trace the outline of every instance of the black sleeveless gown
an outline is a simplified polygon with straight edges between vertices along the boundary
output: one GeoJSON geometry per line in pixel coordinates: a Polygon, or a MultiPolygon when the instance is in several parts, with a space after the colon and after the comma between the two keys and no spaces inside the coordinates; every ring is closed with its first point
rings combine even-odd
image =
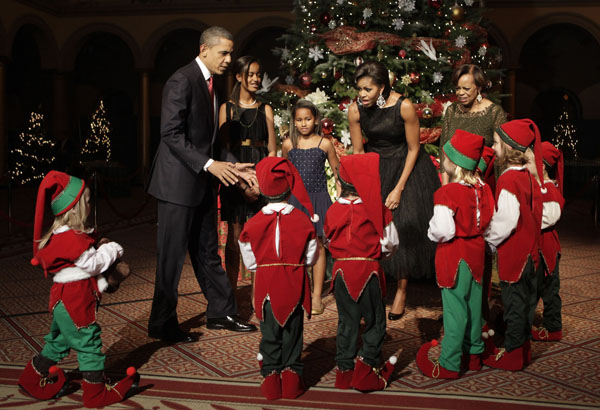
{"type": "MultiPolygon", "coordinates": [[[[399,250],[390,258],[382,260],[383,271],[391,278],[432,279],[436,276],[434,263],[436,244],[428,239],[427,234],[429,222],[433,214],[433,194],[440,186],[439,178],[431,160],[421,147],[414,169],[408,179],[398,207],[393,211],[393,219],[399,235],[399,250]]],[[[380,157],[380,170],[382,198],[383,202],[396,185],[403,171],[408,149],[405,134],[404,122],[399,109],[403,98],[399,98],[395,105],[381,109],[377,107],[359,107],[361,129],[366,138],[365,151],[378,153],[380,157]]]]}

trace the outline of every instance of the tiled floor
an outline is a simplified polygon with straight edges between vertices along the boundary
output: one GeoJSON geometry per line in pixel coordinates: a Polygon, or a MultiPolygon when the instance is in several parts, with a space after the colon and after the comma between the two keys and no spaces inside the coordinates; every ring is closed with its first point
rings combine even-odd
{"type": "MultiPolygon", "coordinates": [[[[339,392],[334,389],[334,358],[337,318],[335,302],[330,295],[325,300],[325,313],[306,322],[304,344],[305,378],[311,389],[303,398],[316,401],[310,407],[344,408],[340,403],[377,398],[378,407],[396,407],[412,396],[435,398],[433,406],[442,408],[458,398],[467,399],[471,406],[460,405],[464,408],[478,408],[477,403],[511,403],[533,408],[564,407],[600,407],[600,236],[590,225],[591,218],[586,203],[568,205],[559,228],[563,250],[560,268],[563,305],[564,339],[558,343],[533,343],[533,363],[522,372],[512,373],[485,368],[479,372],[469,372],[455,381],[442,381],[425,378],[416,368],[414,360],[417,349],[423,341],[443,334],[438,318],[442,311],[439,290],[427,283],[410,283],[407,312],[401,321],[388,323],[388,332],[384,347],[384,357],[395,353],[399,358],[393,382],[385,392],[372,395],[358,395],[354,392],[339,392]],[[333,401],[326,405],[326,397],[333,401]]],[[[200,336],[197,343],[169,346],[147,337],[146,325],[153,291],[156,226],[149,220],[132,225],[111,225],[110,237],[124,245],[126,256],[134,271],[133,276],[114,294],[104,296],[99,315],[109,372],[121,372],[130,364],[138,367],[143,380],[153,380],[153,385],[115,408],[205,408],[245,408],[283,408],[283,404],[263,401],[258,392],[260,378],[256,361],[260,333],[240,334],[205,329],[205,303],[188,262],[185,266],[180,286],[178,313],[182,327],[200,336]],[[242,401],[221,394],[218,386],[233,387],[248,394],[249,399],[242,401]],[[192,396],[204,391],[208,396],[192,396]],[[179,389],[190,394],[177,394],[179,389]],[[172,386],[174,380],[182,384],[172,386]]],[[[50,323],[47,308],[50,280],[43,278],[42,272],[29,264],[29,245],[21,249],[17,246],[0,258],[0,407],[55,408],[59,402],[37,403],[26,396],[13,384],[21,368],[41,347],[50,323]]],[[[242,315],[257,323],[249,308],[249,284],[243,282],[238,292],[242,315]]],[[[64,408],[79,408],[80,391],[59,399],[64,408]]],[[[76,355],[72,354],[61,363],[64,369],[77,369],[76,355]]]]}

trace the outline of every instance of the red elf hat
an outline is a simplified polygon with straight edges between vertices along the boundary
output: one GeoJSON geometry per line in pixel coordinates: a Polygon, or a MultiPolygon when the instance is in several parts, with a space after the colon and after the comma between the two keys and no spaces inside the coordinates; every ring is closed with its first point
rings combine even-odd
{"type": "Polygon", "coordinates": [[[490,147],[484,146],[482,152],[481,157],[477,166],[484,178],[487,178],[490,173],[493,172],[494,167],[493,167],[495,160],[495,151],[490,147]]]}
{"type": "Polygon", "coordinates": [[[313,207],[311,201],[300,176],[297,170],[293,164],[285,158],[275,157],[266,157],[259,162],[256,166],[256,174],[258,181],[260,190],[262,195],[268,198],[277,198],[289,192],[295,196],[298,200],[310,213],[312,222],[315,223],[319,221],[319,216],[314,213],[313,207]]]}
{"type": "Polygon", "coordinates": [[[34,258],[38,251],[38,244],[42,233],[44,212],[47,200],[50,200],[50,206],[54,216],[58,216],[72,209],[78,202],[84,190],[85,186],[84,180],[74,177],[62,172],[51,170],[44,178],[40,184],[36,202],[33,239],[33,255],[32,264],[36,265],[38,260],[34,258]]]}
{"type": "Polygon", "coordinates": [[[443,146],[443,150],[447,157],[455,164],[465,169],[473,171],[476,169],[480,159],[484,145],[484,139],[483,137],[463,130],[457,129],[451,139],[443,146]]]}
{"type": "Polygon", "coordinates": [[[536,124],[531,119],[520,119],[507,122],[496,128],[496,132],[504,142],[513,148],[518,150],[524,153],[528,148],[532,147],[535,157],[535,163],[539,179],[543,181],[543,168],[541,144],[540,133],[536,124]]]}
{"type": "Polygon", "coordinates": [[[357,192],[363,202],[374,225],[380,237],[383,237],[383,229],[384,217],[382,204],[381,189],[379,169],[379,155],[375,153],[368,153],[343,156],[340,159],[339,179],[343,187],[357,192]]]}
{"type": "Polygon", "coordinates": [[[563,193],[564,162],[563,153],[560,149],[557,149],[554,145],[546,141],[541,143],[542,155],[544,164],[550,168],[555,168],[555,178],[560,192],[563,193]]]}

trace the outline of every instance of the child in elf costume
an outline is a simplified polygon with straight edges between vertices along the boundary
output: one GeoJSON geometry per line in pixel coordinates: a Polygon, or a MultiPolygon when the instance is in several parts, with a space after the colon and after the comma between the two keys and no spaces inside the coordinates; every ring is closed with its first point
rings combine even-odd
{"type": "Polygon", "coordinates": [[[116,384],[108,385],[104,376],[105,355],[102,351],[101,328],[96,322],[97,309],[103,291],[109,288],[110,281],[113,289],[119,285],[111,278],[107,279],[103,274],[123,255],[123,248],[117,243],[106,240],[96,249],[94,245],[96,241],[91,231],[86,229],[85,223],[90,213],[90,193],[83,180],[58,171],[50,171],[40,184],[36,204],[32,264],[41,266],[46,274],[52,274],[54,283],[51,289],[49,309],[52,314],[52,323],[42,351],[29,362],[17,383],[31,396],[45,401],[59,395],[67,380],[63,371],[55,364],[68,355],[71,349],[76,350],[80,370],[83,375],[83,405],[89,408],[108,406],[122,400],[134,383],[136,372],[134,367],[127,368],[127,376],[116,384]],[[55,217],[53,225],[45,235],[41,236],[46,200],[50,200],[50,207],[55,217]]]}
{"type": "Polygon", "coordinates": [[[383,203],[380,191],[379,154],[368,153],[341,157],[338,182],[341,186],[341,197],[328,209],[324,227],[328,247],[334,260],[332,284],[339,315],[336,342],[336,387],[342,389],[354,388],[364,392],[384,389],[388,383],[396,361],[395,355],[380,368],[380,357],[386,329],[385,307],[383,299],[386,287],[385,278],[379,260],[395,251],[398,245],[398,235],[392,219],[392,213],[383,203]],[[362,347],[358,352],[357,341],[361,319],[365,319],[365,327],[362,337],[362,347]]]}
{"type": "Polygon", "coordinates": [[[539,130],[533,121],[526,119],[509,121],[497,128],[494,137],[494,150],[502,171],[496,185],[496,209],[489,227],[485,234],[485,239],[498,252],[498,269],[506,328],[503,348],[494,348],[489,357],[483,360],[484,364],[499,369],[515,371],[520,370],[531,361],[530,339],[533,319],[537,302],[537,281],[536,272],[540,262],[540,244],[542,217],[542,194],[537,178],[527,170],[527,163],[534,163],[538,175],[543,175],[541,145],[539,130]]]}
{"type": "Polygon", "coordinates": [[[563,153],[548,142],[542,142],[542,152],[544,167],[543,186],[547,191],[542,193],[543,203],[543,209],[541,247],[542,264],[538,274],[538,295],[536,301],[542,298],[544,307],[542,327],[532,329],[532,338],[536,341],[557,341],[562,339],[561,300],[559,293],[560,288],[559,269],[559,264],[561,247],[555,226],[560,218],[565,201],[562,195],[563,165],[563,153]],[[554,176],[555,180],[551,180],[548,174],[548,169],[554,170],[554,176]]]}
{"type": "Polygon", "coordinates": [[[311,221],[315,222],[319,219],[314,213],[310,199],[297,170],[288,159],[267,156],[256,165],[256,173],[261,193],[269,203],[246,223],[239,239],[242,258],[248,270],[255,271],[254,300],[256,315],[260,321],[261,339],[258,358],[261,365],[261,373],[264,378],[260,389],[266,399],[296,398],[306,390],[302,380],[303,365],[301,358],[303,343],[303,310],[310,318],[311,306],[311,294],[306,267],[315,264],[317,245],[315,230],[311,221]],[[309,219],[304,213],[287,202],[291,193],[295,196],[314,218],[309,219]]]}
{"type": "Polygon", "coordinates": [[[444,146],[444,168],[449,175],[451,182],[436,191],[434,195],[434,213],[429,225],[428,238],[438,243],[435,260],[437,284],[442,290],[444,334],[439,360],[429,360],[428,355],[429,347],[437,342],[427,342],[418,350],[416,364],[426,377],[451,379],[458,378],[464,354],[469,370],[481,370],[481,355],[486,348],[482,339],[482,282],[484,271],[485,243],[483,235],[492,218],[494,203],[490,188],[479,179],[475,171],[479,162],[484,144],[484,138],[459,129],[444,146]]]}

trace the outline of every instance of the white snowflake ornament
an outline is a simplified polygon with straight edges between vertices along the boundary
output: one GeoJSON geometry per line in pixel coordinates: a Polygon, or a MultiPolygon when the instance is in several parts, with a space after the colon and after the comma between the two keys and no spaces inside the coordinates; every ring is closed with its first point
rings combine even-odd
{"type": "Polygon", "coordinates": [[[412,80],[409,74],[408,74],[401,76],[401,84],[405,85],[406,86],[410,85],[412,82],[412,80]]]}
{"type": "Polygon", "coordinates": [[[315,47],[309,48],[308,59],[312,59],[316,62],[319,60],[324,58],[323,50],[322,50],[317,46],[313,46],[315,47]]]}
{"type": "Polygon", "coordinates": [[[351,146],[351,141],[350,132],[347,130],[342,130],[341,133],[341,139],[340,139],[346,149],[350,144],[351,146]]]}
{"type": "Polygon", "coordinates": [[[408,12],[415,10],[415,4],[416,0],[398,0],[398,6],[401,12],[403,11],[408,12]]]}
{"type": "Polygon", "coordinates": [[[455,46],[458,48],[463,48],[466,44],[466,40],[465,36],[461,35],[460,35],[456,37],[455,42],[455,46]]]}
{"type": "Polygon", "coordinates": [[[443,78],[443,74],[439,72],[434,72],[433,77],[433,82],[436,83],[441,83],[443,78]]]}
{"type": "Polygon", "coordinates": [[[373,14],[372,10],[369,8],[365,8],[363,11],[363,18],[366,19],[370,18],[373,14]]]}
{"type": "Polygon", "coordinates": [[[471,7],[473,5],[474,1],[475,0],[464,0],[465,5],[471,7]]]}
{"type": "Polygon", "coordinates": [[[396,18],[392,20],[392,24],[395,30],[402,30],[402,29],[404,25],[405,24],[403,20],[399,18],[396,18]]]}
{"type": "Polygon", "coordinates": [[[281,50],[281,60],[288,60],[290,57],[290,51],[285,45],[281,50]]]}
{"type": "Polygon", "coordinates": [[[335,19],[334,21],[333,19],[329,21],[328,25],[329,29],[333,30],[334,28],[335,30],[336,24],[335,19]]]}
{"type": "Polygon", "coordinates": [[[481,46],[478,50],[478,54],[480,57],[484,57],[486,55],[487,51],[487,47],[483,46],[481,46]]]}
{"type": "Polygon", "coordinates": [[[294,83],[294,77],[290,75],[287,75],[285,79],[286,84],[290,85],[294,83]]]}

